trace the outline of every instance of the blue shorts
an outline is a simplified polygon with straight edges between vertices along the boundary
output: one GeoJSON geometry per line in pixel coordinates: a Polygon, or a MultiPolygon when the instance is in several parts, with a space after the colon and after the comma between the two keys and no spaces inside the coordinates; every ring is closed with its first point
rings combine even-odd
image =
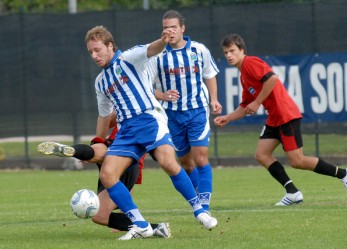
{"type": "Polygon", "coordinates": [[[209,108],[206,107],[183,111],[178,111],[166,110],[168,118],[168,124],[171,136],[172,136],[173,142],[176,148],[176,153],[178,157],[184,156],[186,154],[190,151],[191,147],[198,146],[204,146],[208,147],[210,142],[210,135],[209,112],[209,108]]]}
{"type": "Polygon", "coordinates": [[[122,122],[119,130],[117,134],[115,139],[112,144],[108,149],[106,156],[111,155],[130,157],[138,161],[146,152],[150,152],[161,145],[168,144],[174,147],[171,136],[168,129],[167,124],[167,117],[161,114],[159,115],[153,115],[146,113],[144,113],[137,116],[122,122]]]}

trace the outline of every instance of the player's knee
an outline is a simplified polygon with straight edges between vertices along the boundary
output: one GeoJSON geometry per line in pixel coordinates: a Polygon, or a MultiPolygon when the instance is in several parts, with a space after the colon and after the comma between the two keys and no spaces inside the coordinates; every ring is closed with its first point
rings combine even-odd
{"type": "Polygon", "coordinates": [[[195,166],[193,165],[188,165],[182,164],[182,168],[188,173],[190,173],[194,170],[195,166]]]}
{"type": "Polygon", "coordinates": [[[299,158],[293,158],[295,159],[291,159],[290,158],[289,163],[292,168],[299,169],[303,169],[303,163],[301,159],[299,158]]]}
{"type": "Polygon", "coordinates": [[[107,181],[108,177],[109,177],[107,173],[108,172],[106,172],[102,170],[99,172],[99,177],[102,183],[105,183],[103,182],[107,181]]]}
{"type": "Polygon", "coordinates": [[[99,176],[100,179],[103,184],[106,188],[108,188],[112,187],[115,183],[119,181],[119,177],[118,179],[114,174],[110,174],[109,172],[105,171],[100,171],[99,176]]]}
{"type": "Polygon", "coordinates": [[[176,160],[172,160],[173,159],[169,160],[163,160],[160,162],[158,161],[160,166],[167,174],[171,175],[175,175],[179,173],[181,169],[180,165],[178,164],[176,160]]]}
{"type": "Polygon", "coordinates": [[[154,156],[157,161],[160,165],[165,165],[169,164],[174,160],[176,160],[174,149],[170,146],[165,145],[158,147],[154,152],[154,156]]]}
{"type": "Polygon", "coordinates": [[[204,155],[200,155],[194,159],[196,166],[204,166],[204,165],[208,164],[208,156],[204,155]]]}
{"type": "Polygon", "coordinates": [[[194,158],[192,158],[188,156],[182,156],[184,157],[180,157],[179,160],[181,165],[184,170],[188,173],[192,172],[194,169],[196,164],[195,163],[193,159],[194,158]]]}
{"type": "Polygon", "coordinates": [[[298,169],[305,169],[305,158],[302,153],[301,154],[299,150],[295,150],[297,151],[292,151],[287,153],[287,158],[288,156],[290,166],[293,168],[298,169]]]}
{"type": "Polygon", "coordinates": [[[263,165],[264,165],[265,162],[267,157],[262,153],[256,152],[255,157],[256,161],[263,165]]]}
{"type": "Polygon", "coordinates": [[[192,147],[191,152],[191,156],[196,167],[197,166],[203,166],[209,163],[208,152],[208,147],[204,147],[200,146],[202,147],[192,147]]]}

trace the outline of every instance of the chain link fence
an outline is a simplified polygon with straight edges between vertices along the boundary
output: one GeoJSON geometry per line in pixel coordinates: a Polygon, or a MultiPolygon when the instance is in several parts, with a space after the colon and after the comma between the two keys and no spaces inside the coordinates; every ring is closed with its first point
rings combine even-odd
{"type": "MultiPolygon", "coordinates": [[[[34,138],[42,137],[49,140],[55,136],[67,136],[72,143],[81,140],[81,136],[92,136],[95,131],[97,111],[93,82],[99,71],[87,53],[84,42],[85,33],[92,27],[102,24],[107,27],[114,35],[117,43],[122,50],[138,44],[144,44],[158,38],[161,32],[161,18],[165,11],[161,10],[111,10],[107,11],[72,14],[14,14],[0,16],[0,106],[0,164],[8,165],[9,160],[18,161],[15,165],[34,166],[37,155],[35,145],[29,142],[34,138]],[[10,138],[19,138],[21,154],[12,153],[4,143],[8,143],[10,138]]],[[[194,40],[204,43],[211,51],[216,60],[224,58],[218,42],[226,33],[235,32],[240,34],[248,41],[252,41],[247,49],[249,54],[258,55],[284,55],[347,51],[347,33],[343,31],[347,24],[347,1],[329,1],[302,3],[264,3],[220,4],[221,1],[208,1],[210,6],[191,9],[186,8],[178,10],[186,17],[186,33],[194,40]]],[[[336,156],[335,152],[342,148],[337,156],[342,157],[345,151],[343,138],[346,134],[346,123],[329,124],[317,123],[303,127],[304,134],[312,135],[312,154],[328,156],[336,156]],[[334,150],[324,149],[324,144],[334,144],[334,150]]],[[[224,144],[220,144],[218,140],[226,134],[259,133],[261,126],[231,126],[217,131],[213,126],[214,133],[212,137],[211,156],[219,164],[223,158],[240,158],[235,151],[223,152],[224,144]]],[[[243,158],[252,158],[254,152],[252,147],[244,154],[243,158]]],[[[255,134],[252,140],[255,146],[257,139],[255,134]]],[[[230,143],[241,143],[230,138],[230,143]]]]}

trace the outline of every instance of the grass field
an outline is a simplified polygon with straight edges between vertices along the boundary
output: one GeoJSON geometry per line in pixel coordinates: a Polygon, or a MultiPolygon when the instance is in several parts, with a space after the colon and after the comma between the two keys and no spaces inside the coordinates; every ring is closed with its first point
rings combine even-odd
{"type": "Polygon", "coordinates": [[[303,248],[307,249],[314,248],[345,248],[347,239],[345,234],[346,224],[347,193],[340,182],[336,179],[314,174],[310,172],[288,169],[289,174],[304,194],[304,204],[288,207],[276,207],[272,205],[281,199],[284,193],[280,185],[261,167],[246,167],[242,168],[214,168],[214,190],[212,206],[212,212],[219,222],[218,228],[208,231],[195,221],[189,206],[173,188],[167,176],[159,169],[144,169],[144,184],[135,188],[134,198],[144,217],[153,222],[170,221],[173,239],[151,238],[143,240],[123,241],[115,240],[124,233],[112,233],[109,228],[93,224],[90,220],[81,220],[73,215],[69,206],[70,198],[75,191],[82,188],[96,189],[97,170],[79,171],[0,171],[0,248],[12,249],[33,248],[37,249],[62,248],[70,249],[75,248],[93,249],[112,248],[207,248],[211,249],[226,248],[303,248]]]}

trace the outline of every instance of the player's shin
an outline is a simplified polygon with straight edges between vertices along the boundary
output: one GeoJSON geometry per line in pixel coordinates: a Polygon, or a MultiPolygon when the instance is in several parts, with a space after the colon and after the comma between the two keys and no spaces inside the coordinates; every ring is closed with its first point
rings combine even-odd
{"type": "Polygon", "coordinates": [[[204,210],[202,207],[198,197],[190,180],[186,172],[185,172],[182,168],[178,174],[174,176],[170,176],[171,179],[173,184],[177,191],[181,193],[184,198],[188,201],[192,208],[194,212],[196,218],[199,214],[204,212],[204,210]]]}
{"type": "Polygon", "coordinates": [[[206,164],[208,165],[197,167],[197,170],[199,174],[199,199],[203,207],[206,211],[209,211],[210,206],[210,202],[212,191],[212,169],[210,164],[206,164]]]}
{"type": "Polygon", "coordinates": [[[107,190],[112,201],[118,206],[121,211],[125,213],[130,220],[136,225],[143,228],[144,227],[148,226],[148,222],[146,221],[145,220],[134,203],[131,196],[130,192],[128,190],[122,182],[118,181],[116,184],[109,188],[107,190]]]}
{"type": "Polygon", "coordinates": [[[198,171],[196,167],[194,167],[194,169],[189,173],[187,173],[192,183],[196,193],[198,194],[199,192],[199,175],[198,171]]]}

